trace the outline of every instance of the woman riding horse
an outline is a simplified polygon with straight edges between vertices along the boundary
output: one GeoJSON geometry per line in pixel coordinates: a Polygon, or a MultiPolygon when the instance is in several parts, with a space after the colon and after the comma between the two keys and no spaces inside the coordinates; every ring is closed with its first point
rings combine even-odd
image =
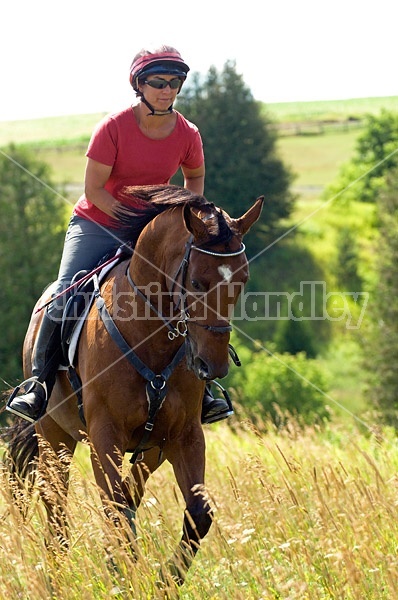
{"type": "MultiPolygon", "coordinates": [[[[34,426],[19,419],[2,436],[7,441],[10,473],[18,475],[15,485],[27,478],[31,485],[38,474],[40,493],[48,513],[48,548],[56,539],[65,547],[68,539],[67,500],[70,461],[79,442],[88,442],[94,474],[105,512],[126,534],[125,542],[134,549],[136,514],[144,495],[146,480],[166,461],[170,462],[184,500],[182,536],[165,570],[161,569],[161,580],[166,583],[169,578],[181,586],[203,539],[212,524],[212,510],[205,487],[205,438],[201,420],[201,404],[206,381],[224,377],[228,371],[231,353],[230,338],[232,313],[249,275],[249,267],[242,239],[260,216],[264,198],[259,198],[243,216],[234,219],[201,196],[175,185],[130,187],[130,195],[142,203],[141,209],[126,206],[120,210],[120,222],[135,249],[133,254],[115,266],[104,276],[93,276],[95,301],[90,305],[87,318],[83,321],[73,366],[80,381],[81,403],[79,411],[75,392],[64,370],[59,370],[46,413],[34,426]],[[127,452],[132,454],[128,471],[124,459],[127,452]]],[[[31,372],[32,353],[43,313],[34,311],[24,343],[24,372],[27,377],[31,372]]],[[[46,302],[51,293],[48,289],[39,303],[46,302]]]]}
{"type": "MultiPolygon", "coordinates": [[[[128,199],[120,193],[127,186],[167,184],[180,167],[184,176],[184,187],[196,194],[203,195],[205,168],[201,136],[197,128],[173,108],[173,104],[187,76],[189,68],[175,47],[162,46],[152,51],[143,48],[135,57],[130,68],[130,82],[138,99],[136,104],[101,121],[93,133],[86,155],[85,191],[75,206],[67,231],[54,297],[68,289],[75,274],[82,270],[93,269],[104,255],[114,251],[126,241],[115,216],[122,204],[134,205],[134,200],[128,199]]],[[[33,423],[44,414],[55,381],[60,343],[60,326],[63,310],[70,293],[61,295],[61,300],[50,303],[43,316],[34,351],[32,370],[33,376],[23,394],[10,399],[6,409],[33,423]]],[[[202,423],[214,422],[233,414],[226,400],[212,398],[210,387],[206,386],[203,400],[202,423]]]]}

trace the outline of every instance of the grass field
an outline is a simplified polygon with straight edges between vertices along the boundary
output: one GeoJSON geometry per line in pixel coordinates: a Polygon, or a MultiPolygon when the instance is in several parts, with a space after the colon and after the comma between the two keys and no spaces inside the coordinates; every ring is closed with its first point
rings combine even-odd
{"type": "Polygon", "coordinates": [[[69,144],[90,136],[93,128],[98,121],[103,117],[105,113],[93,113],[95,114],[73,115],[52,117],[30,120],[9,121],[0,123],[0,147],[12,142],[18,144],[22,143],[43,142],[54,145],[54,140],[58,146],[66,142],[69,144]]]}
{"type": "MultiPolygon", "coordinates": [[[[397,110],[398,104],[398,96],[393,97],[373,98],[362,98],[330,101],[273,103],[263,105],[265,110],[277,123],[319,121],[326,121],[330,120],[345,121],[349,119],[361,119],[366,113],[377,114],[384,108],[388,110],[397,110]]],[[[103,117],[106,113],[93,113],[95,114],[72,115],[52,117],[30,120],[6,121],[0,122],[0,147],[12,142],[17,143],[58,141],[59,143],[86,138],[90,135],[95,124],[103,117]]]]}
{"type": "MultiPolygon", "coordinates": [[[[278,139],[278,150],[281,157],[297,176],[293,184],[294,190],[304,197],[309,198],[319,195],[324,186],[333,181],[338,172],[340,165],[347,161],[352,154],[357,137],[361,130],[354,130],[333,132],[314,136],[284,136],[278,139]]],[[[51,166],[54,182],[81,185],[84,178],[86,142],[74,143],[76,144],[56,147],[49,145],[38,145],[37,150],[37,155],[51,166]]]]}
{"type": "Polygon", "coordinates": [[[67,510],[71,526],[71,547],[64,553],[55,545],[50,553],[45,546],[45,518],[41,505],[35,501],[28,503],[24,519],[11,500],[10,490],[5,473],[1,477],[0,510],[0,597],[12,600],[106,600],[110,598],[138,600],[153,599],[216,600],[394,600],[398,586],[397,540],[398,536],[397,481],[398,455],[397,441],[391,432],[381,430],[367,436],[356,427],[342,429],[335,427],[322,431],[292,429],[278,432],[269,427],[267,433],[244,426],[234,431],[222,423],[206,431],[208,452],[207,487],[215,512],[215,521],[197,556],[184,586],[180,589],[160,590],[157,585],[159,568],[164,566],[180,536],[183,504],[170,467],[165,464],[150,480],[144,501],[138,512],[138,554],[136,563],[121,540],[121,534],[107,526],[101,512],[97,493],[93,486],[86,448],[80,448],[72,467],[71,492],[67,510]],[[109,555],[119,571],[112,570],[109,555]]]}
{"type": "Polygon", "coordinates": [[[352,119],[361,119],[367,114],[379,114],[382,109],[396,111],[398,108],[398,96],[391,97],[355,98],[354,99],[305,102],[290,102],[269,104],[265,107],[277,122],[284,123],[288,122],[325,121],[346,121],[352,119]]]}
{"type": "Polygon", "coordinates": [[[298,189],[301,194],[306,195],[319,193],[323,187],[335,179],[341,165],[349,160],[352,155],[358,136],[362,130],[358,129],[334,131],[323,134],[308,136],[283,136],[278,139],[278,146],[280,155],[285,163],[290,166],[297,176],[293,184],[294,189],[298,189]]]}
{"type": "MultiPolygon", "coordinates": [[[[85,152],[90,134],[101,115],[83,115],[71,118],[57,118],[41,119],[36,121],[5,123],[0,130],[0,148],[11,141],[15,143],[28,143],[33,146],[39,157],[52,167],[54,183],[83,184],[85,161],[85,152]]],[[[278,147],[281,158],[288,164],[297,175],[294,186],[300,188],[300,193],[306,196],[317,194],[323,186],[332,181],[337,174],[339,165],[348,160],[355,145],[355,141],[361,130],[356,129],[343,129],[315,135],[281,136],[278,141],[278,147]]]]}

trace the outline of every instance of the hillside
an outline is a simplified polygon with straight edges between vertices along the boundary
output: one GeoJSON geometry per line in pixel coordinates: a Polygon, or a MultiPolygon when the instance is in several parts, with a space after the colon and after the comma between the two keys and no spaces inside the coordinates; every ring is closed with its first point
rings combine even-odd
{"type": "MultiPolygon", "coordinates": [[[[395,110],[398,105],[398,96],[385,98],[361,98],[357,99],[310,102],[264,104],[263,109],[272,120],[279,133],[279,150],[281,156],[297,175],[294,188],[305,196],[313,196],[319,193],[323,186],[333,180],[340,165],[350,157],[357,137],[361,129],[361,122],[365,114],[378,114],[382,109],[395,110]]],[[[79,184],[83,180],[85,160],[84,154],[87,142],[95,125],[106,113],[50,117],[42,119],[0,122],[0,148],[10,143],[32,145],[53,168],[55,181],[59,183],[79,184]]]]}
{"type": "MultiPolygon", "coordinates": [[[[359,121],[367,114],[378,114],[382,109],[397,110],[398,102],[398,96],[381,98],[361,98],[345,100],[302,102],[271,103],[263,105],[263,109],[281,129],[289,124],[312,123],[314,133],[319,123],[327,124],[336,123],[354,123],[359,121]]],[[[84,139],[89,137],[95,124],[104,116],[106,112],[100,113],[77,115],[68,115],[29,120],[6,121],[0,122],[0,148],[11,142],[19,144],[33,142],[47,142],[51,140],[61,142],[84,139]]],[[[300,129],[294,128],[291,132],[298,133],[300,129]]]]}
{"type": "Polygon", "coordinates": [[[397,110],[398,104],[398,96],[388,97],[354,98],[353,99],[300,102],[289,102],[268,104],[266,107],[277,122],[282,124],[292,122],[322,122],[326,123],[339,122],[352,122],[360,120],[367,114],[378,114],[382,109],[391,110],[397,110]]]}

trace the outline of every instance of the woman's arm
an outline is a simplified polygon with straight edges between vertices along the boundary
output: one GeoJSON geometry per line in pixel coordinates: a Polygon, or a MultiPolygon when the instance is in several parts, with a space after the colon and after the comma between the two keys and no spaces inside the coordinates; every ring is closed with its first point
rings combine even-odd
{"type": "Polygon", "coordinates": [[[188,189],[194,193],[199,195],[203,195],[204,191],[205,165],[203,164],[202,166],[195,169],[189,169],[182,167],[182,171],[184,178],[184,187],[188,189]]]}
{"type": "Polygon", "coordinates": [[[85,175],[85,192],[86,198],[102,211],[111,217],[115,217],[115,208],[120,204],[104,187],[110,176],[112,169],[113,168],[89,158],[87,160],[85,175]]]}

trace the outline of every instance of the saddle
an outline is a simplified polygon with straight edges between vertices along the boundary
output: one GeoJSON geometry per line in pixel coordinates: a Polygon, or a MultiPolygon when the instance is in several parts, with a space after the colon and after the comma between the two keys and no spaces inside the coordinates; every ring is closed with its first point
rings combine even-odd
{"type": "MultiPolygon", "coordinates": [[[[76,287],[73,293],[68,300],[63,313],[61,329],[61,343],[63,359],[61,364],[65,367],[74,366],[79,338],[85,320],[91,308],[94,298],[94,275],[84,280],[80,285],[76,287]]],[[[124,245],[119,248],[115,255],[115,259],[112,263],[105,266],[97,275],[99,284],[103,281],[111,269],[124,260],[131,256],[131,250],[124,245]]],[[[90,274],[89,270],[76,273],[70,285],[90,274]]],[[[100,261],[99,266],[107,260],[110,256],[106,256],[100,261]]]]}

